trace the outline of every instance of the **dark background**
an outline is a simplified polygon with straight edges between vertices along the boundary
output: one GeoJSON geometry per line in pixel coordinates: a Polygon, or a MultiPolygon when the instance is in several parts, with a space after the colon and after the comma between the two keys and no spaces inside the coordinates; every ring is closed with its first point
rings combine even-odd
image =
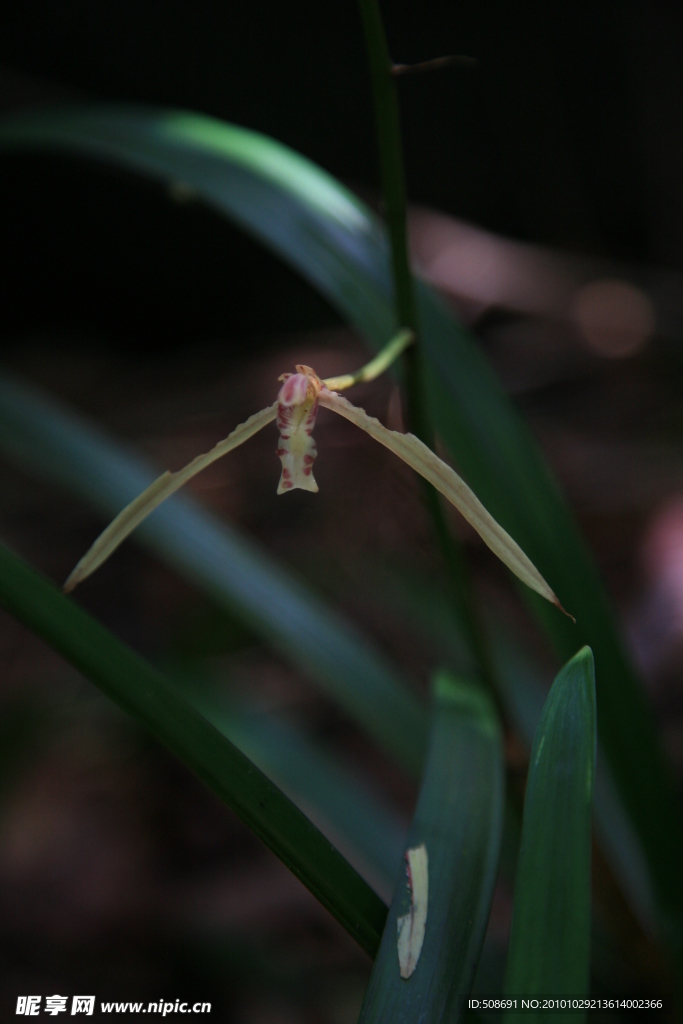
{"type": "MultiPolygon", "coordinates": [[[[476,70],[459,68],[402,79],[401,88],[409,192],[414,202],[431,206],[512,237],[648,265],[679,266],[683,255],[683,144],[681,137],[683,11],[671,3],[463,4],[428,0],[418,8],[404,1],[386,5],[387,31],[395,61],[413,62],[452,52],[477,58],[476,70]]],[[[370,197],[377,195],[377,178],[368,78],[354,3],[273,3],[41,3],[29,1],[4,7],[0,17],[0,101],[5,108],[47,100],[89,99],[191,108],[273,135],[370,197]]],[[[5,255],[0,291],[4,333],[55,330],[105,337],[108,344],[162,351],[191,344],[198,338],[330,324],[334,316],[274,260],[208,212],[192,206],[172,208],[162,188],[75,160],[14,157],[2,160],[0,225],[5,255]]]]}

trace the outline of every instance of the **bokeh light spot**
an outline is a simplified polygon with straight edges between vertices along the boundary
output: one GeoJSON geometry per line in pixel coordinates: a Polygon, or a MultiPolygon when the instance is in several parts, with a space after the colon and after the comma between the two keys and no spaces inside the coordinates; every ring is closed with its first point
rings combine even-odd
{"type": "Polygon", "coordinates": [[[655,310],[650,300],[638,287],[621,280],[598,280],[585,285],[578,291],[574,303],[574,315],[582,337],[589,347],[601,355],[610,358],[620,358],[632,355],[639,351],[654,334],[656,323],[655,310]]]}

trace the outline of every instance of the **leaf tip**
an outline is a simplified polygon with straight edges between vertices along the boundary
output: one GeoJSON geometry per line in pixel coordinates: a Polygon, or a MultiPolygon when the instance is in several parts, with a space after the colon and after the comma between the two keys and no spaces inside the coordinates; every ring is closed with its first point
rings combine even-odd
{"type": "Polygon", "coordinates": [[[494,726],[497,722],[497,715],[493,703],[480,687],[460,679],[446,670],[441,670],[435,676],[432,683],[433,694],[436,701],[442,705],[456,708],[459,712],[472,714],[482,722],[489,722],[494,726]]]}
{"type": "Polygon", "coordinates": [[[73,591],[81,580],[80,575],[75,569],[67,578],[63,585],[62,590],[63,594],[68,594],[73,591]]]}
{"type": "Polygon", "coordinates": [[[589,667],[594,667],[594,657],[592,649],[589,645],[585,645],[574,655],[569,664],[574,663],[581,663],[585,662],[588,663],[589,667]]]}
{"type": "Polygon", "coordinates": [[[558,609],[567,617],[571,619],[574,625],[576,625],[576,618],[564,608],[558,598],[554,594],[554,598],[553,602],[558,609]]]}

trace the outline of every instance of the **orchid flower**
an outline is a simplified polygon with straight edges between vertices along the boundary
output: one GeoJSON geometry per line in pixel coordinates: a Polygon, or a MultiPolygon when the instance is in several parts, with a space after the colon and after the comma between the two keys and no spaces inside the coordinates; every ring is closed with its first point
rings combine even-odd
{"type": "Polygon", "coordinates": [[[346,418],[392,451],[432,485],[461,512],[489,547],[521,581],[564,611],[556,595],[520,547],[493,518],[465,482],[442,460],[414,435],[391,430],[337,393],[355,384],[376,379],[414,339],[412,333],[404,329],[372,361],[355,373],[323,380],[309,366],[297,365],[295,374],[285,373],[279,379],[282,384],[275,403],[248,418],[207,453],[199,456],[177,472],[166,472],[119,513],[78,563],[63,587],[68,593],[98,568],[153,510],[194,476],[275,420],[281,434],[277,451],[282,465],[278,494],[298,488],[318,492],[313,474],[313,464],[317,454],[312,434],[319,408],[324,407],[346,418]]]}

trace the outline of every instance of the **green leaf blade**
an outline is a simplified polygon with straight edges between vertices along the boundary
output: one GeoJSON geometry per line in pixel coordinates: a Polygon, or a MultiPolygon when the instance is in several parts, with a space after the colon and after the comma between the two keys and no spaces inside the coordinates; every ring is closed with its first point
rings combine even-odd
{"type": "Polygon", "coordinates": [[[124,106],[86,106],[60,108],[8,116],[0,123],[0,146],[9,149],[49,148],[66,152],[75,152],[120,165],[162,181],[179,182],[195,191],[198,197],[235,221],[300,270],[328,299],[381,347],[398,329],[392,309],[387,243],[378,221],[354,195],[314,164],[264,135],[193,112],[124,106]]]}
{"type": "MultiPolygon", "coordinates": [[[[627,813],[621,796],[612,779],[608,760],[601,754],[598,746],[593,803],[595,835],[620,884],[632,911],[647,935],[656,934],[657,914],[651,876],[648,863],[632,818],[627,813]]],[[[542,684],[541,670],[529,661],[528,657],[513,647],[508,638],[498,634],[494,639],[492,656],[496,666],[496,676],[500,697],[512,723],[530,751],[547,694],[542,684]]]]}
{"type": "Polygon", "coordinates": [[[459,1019],[462,999],[471,986],[486,928],[497,870],[502,825],[504,787],[502,745],[496,713],[482,693],[443,674],[437,679],[431,741],[423,782],[407,845],[410,850],[424,844],[428,855],[428,906],[424,942],[414,971],[409,978],[400,977],[397,940],[398,920],[409,910],[410,898],[405,870],[401,872],[358,1024],[390,1021],[394,1024],[414,1024],[459,1019]]]}
{"type": "Polygon", "coordinates": [[[179,681],[186,699],[247,756],[316,822],[373,887],[390,896],[404,843],[406,828],[395,812],[375,793],[365,777],[358,776],[302,730],[282,717],[235,704],[224,694],[216,693],[215,688],[199,685],[184,675],[179,681]]]}
{"type": "Polygon", "coordinates": [[[595,672],[592,651],[585,647],[559,672],[548,697],[534,738],[526,797],[514,903],[505,991],[510,995],[588,995],[590,954],[591,819],[596,747],[595,672]]]}
{"type": "Polygon", "coordinates": [[[0,605],[40,636],[177,756],[229,805],[257,836],[262,839],[371,956],[376,952],[386,914],[383,902],[304,814],[259,771],[239,750],[197,713],[162,675],[4,547],[0,545],[0,605]]]}
{"type": "MultiPolygon", "coordinates": [[[[580,643],[590,644],[601,667],[601,741],[627,811],[634,821],[651,868],[660,925],[673,940],[680,969],[683,973],[683,881],[679,867],[683,854],[683,826],[672,779],[659,742],[653,714],[627,656],[604,589],[588,551],[529,432],[500,387],[478,346],[425,285],[417,287],[422,344],[429,367],[429,393],[435,425],[462,475],[494,517],[529,556],[577,622],[576,628],[531,594],[528,599],[564,661],[580,643]]],[[[0,125],[0,145],[7,149],[52,148],[79,152],[118,163],[161,180],[185,182],[210,204],[237,222],[301,271],[378,350],[395,331],[389,250],[378,220],[328,175],[273,141],[199,115],[120,107],[29,112],[4,119],[0,125]]]]}

